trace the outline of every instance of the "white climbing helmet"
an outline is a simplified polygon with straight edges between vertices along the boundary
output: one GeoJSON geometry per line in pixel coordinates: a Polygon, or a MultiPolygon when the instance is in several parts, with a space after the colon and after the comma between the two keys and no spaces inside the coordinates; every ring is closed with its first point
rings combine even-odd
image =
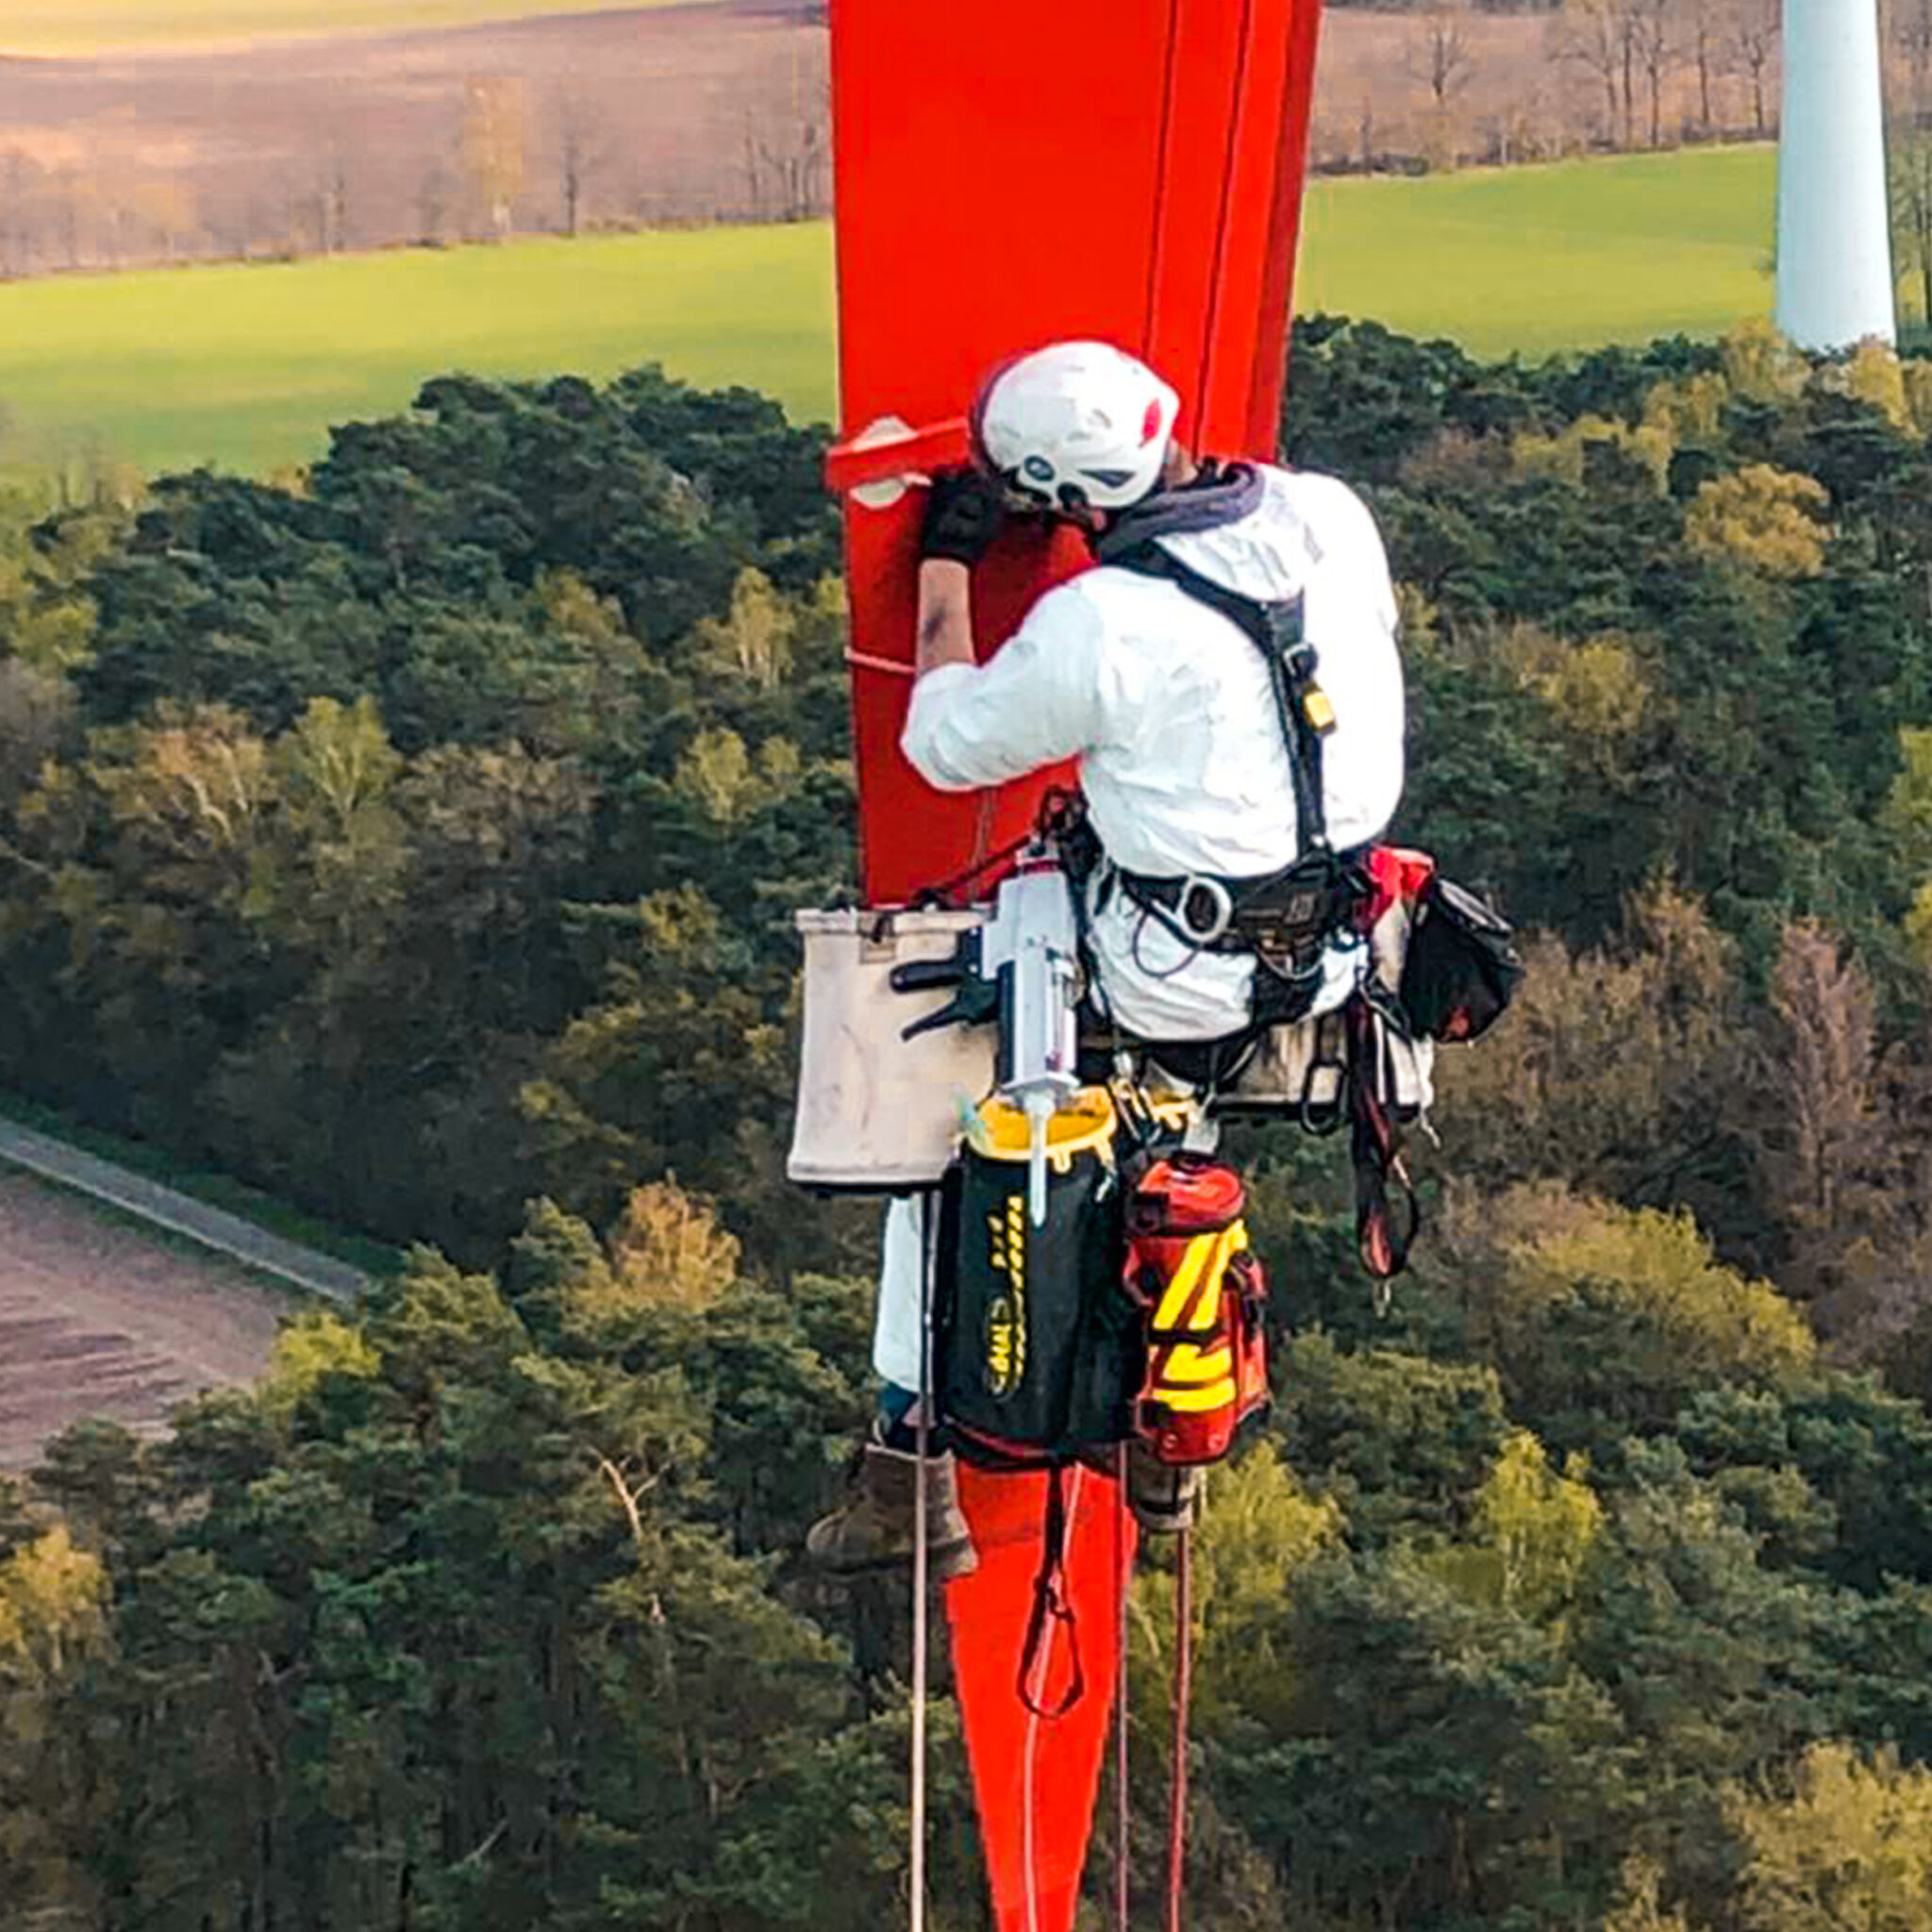
{"type": "Polygon", "coordinates": [[[1137,358],[1103,341],[1078,341],[1050,344],[1002,365],[984,383],[973,414],[973,430],[982,459],[1011,491],[1048,508],[1124,508],[1155,489],[1169,449],[1180,404],[1176,391],[1137,358]]]}

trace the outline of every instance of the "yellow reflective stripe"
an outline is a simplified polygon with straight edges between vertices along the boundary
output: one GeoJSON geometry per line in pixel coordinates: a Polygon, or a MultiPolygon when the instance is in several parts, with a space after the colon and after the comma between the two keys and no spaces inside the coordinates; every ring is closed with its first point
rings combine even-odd
{"type": "Polygon", "coordinates": [[[1191,1239],[1180,1266],[1164,1292],[1153,1317],[1155,1327],[1170,1330],[1182,1326],[1200,1332],[1213,1327],[1219,1316],[1221,1284],[1235,1254],[1245,1251],[1249,1244],[1244,1222],[1238,1221],[1217,1234],[1206,1234],[1191,1239]]]}
{"type": "Polygon", "coordinates": [[[1219,1237],[1214,1257],[1190,1324],[1194,1330],[1204,1330],[1213,1327],[1219,1319],[1221,1288],[1234,1254],[1246,1246],[1246,1233],[1243,1224],[1236,1222],[1219,1237]]]}
{"type": "Polygon", "coordinates": [[[1201,1389],[1169,1391],[1164,1388],[1156,1391],[1157,1398],[1165,1407],[1177,1413],[1203,1412],[1234,1404],[1238,1392],[1233,1378],[1226,1378],[1217,1383],[1201,1389]]]}
{"type": "Polygon", "coordinates": [[[1233,1364],[1231,1348],[1224,1346],[1206,1353],[1190,1345],[1176,1345],[1159,1366],[1157,1379],[1162,1382],[1173,1381],[1195,1384],[1231,1373],[1233,1364]]]}
{"type": "Polygon", "coordinates": [[[1212,1327],[1218,1311],[1220,1284],[1226,1266],[1227,1229],[1207,1239],[1210,1249],[1186,1324],[1191,1330],[1199,1331],[1212,1327]]]}
{"type": "Polygon", "coordinates": [[[1190,1240],[1181,1262],[1160,1301],[1154,1318],[1156,1327],[1170,1329],[1180,1325],[1190,1299],[1193,1294],[1220,1238],[1212,1235],[1202,1235],[1190,1240]]]}
{"type": "Polygon", "coordinates": [[[1215,1234],[1203,1234],[1190,1240],[1181,1263],[1168,1286],[1155,1313],[1156,1327],[1170,1329],[1184,1325],[1195,1328],[1210,1326],[1219,1279],[1226,1265],[1226,1245],[1230,1229],[1215,1234]],[[1191,1315],[1188,1312],[1191,1301],[1195,1302],[1191,1315]]]}

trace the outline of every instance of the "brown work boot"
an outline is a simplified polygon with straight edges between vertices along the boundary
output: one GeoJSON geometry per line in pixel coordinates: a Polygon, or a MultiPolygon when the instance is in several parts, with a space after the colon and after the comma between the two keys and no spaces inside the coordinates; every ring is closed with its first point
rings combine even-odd
{"type": "Polygon", "coordinates": [[[1163,1463],[1137,1441],[1128,1447],[1126,1485],[1130,1508],[1142,1530],[1157,1534],[1175,1533],[1192,1528],[1206,1483],[1206,1470],[1196,1466],[1175,1466],[1163,1463]]]}
{"type": "MultiPolygon", "coordinates": [[[[916,1489],[921,1458],[869,1439],[846,1505],[811,1526],[805,1545],[808,1559],[835,1575],[857,1576],[911,1565],[914,1549],[916,1489]]],[[[958,1501],[955,1459],[950,1452],[928,1456],[924,1464],[928,1560],[931,1576],[943,1581],[969,1574],[977,1567],[977,1556],[958,1501]]]]}

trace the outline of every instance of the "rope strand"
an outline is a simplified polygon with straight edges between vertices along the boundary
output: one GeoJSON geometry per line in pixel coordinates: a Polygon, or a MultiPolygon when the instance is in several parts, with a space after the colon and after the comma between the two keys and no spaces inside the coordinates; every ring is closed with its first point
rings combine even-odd
{"type": "Polygon", "coordinates": [[[927,1479],[931,1398],[931,1313],[935,1248],[930,1200],[920,1201],[922,1270],[920,1384],[915,1428],[917,1461],[914,1483],[910,1806],[910,1932],[924,1932],[926,1829],[926,1734],[929,1638],[927,1599],[929,1579],[927,1479]]]}
{"type": "Polygon", "coordinates": [[[1183,1888],[1186,1846],[1187,1752],[1191,1669],[1191,1529],[1182,1529],[1178,1535],[1176,1556],[1175,1667],[1168,1854],[1168,1932],[1183,1932],[1183,1888]]]}

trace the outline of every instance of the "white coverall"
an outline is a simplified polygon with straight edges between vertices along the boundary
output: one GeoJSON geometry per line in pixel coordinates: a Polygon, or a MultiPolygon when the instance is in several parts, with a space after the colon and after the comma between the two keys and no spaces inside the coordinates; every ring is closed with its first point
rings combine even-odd
{"type": "MultiPolygon", "coordinates": [[[[1091,826],[1113,865],[1151,876],[1262,877],[1289,867],[1301,853],[1290,758],[1266,663],[1253,641],[1234,623],[1168,580],[1101,565],[1041,595],[1012,638],[984,666],[943,665],[918,678],[901,742],[908,760],[935,788],[958,791],[994,785],[1075,757],[1091,826]]],[[[1337,719],[1322,748],[1327,840],[1339,851],[1374,841],[1391,819],[1403,786],[1405,712],[1393,593],[1380,537],[1366,505],[1340,479],[1262,466],[1263,495],[1247,516],[1211,530],[1160,537],[1161,545],[1199,574],[1259,601],[1304,597],[1304,632],[1337,719]]],[[[1097,903],[1088,936],[1101,995],[1120,1030],[1142,1041],[1212,1041],[1247,1027],[1255,962],[1239,955],[1196,951],[1122,891],[1104,892],[1104,868],[1090,885],[1097,903]]],[[[920,1216],[915,1204],[900,1202],[888,1213],[874,1360],[882,1377],[908,1389],[920,1386],[920,1216]]],[[[1349,937],[1331,946],[1316,1012],[1341,1005],[1366,972],[1366,945],[1349,937]]]]}

